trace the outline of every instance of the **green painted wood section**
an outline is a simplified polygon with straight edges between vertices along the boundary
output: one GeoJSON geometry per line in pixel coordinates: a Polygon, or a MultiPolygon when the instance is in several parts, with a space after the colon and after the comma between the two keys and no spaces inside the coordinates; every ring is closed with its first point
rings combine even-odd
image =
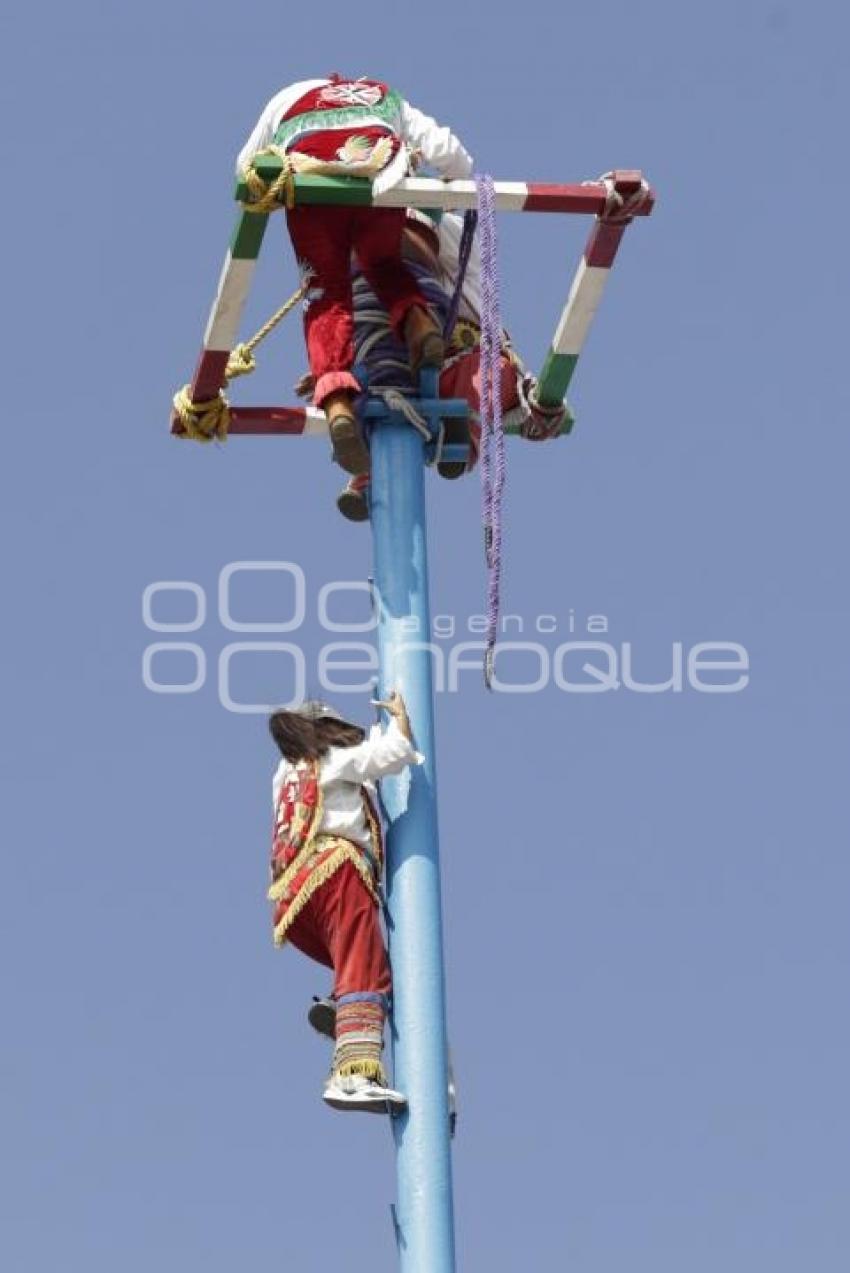
{"type": "Polygon", "coordinates": [[[269,218],[269,214],[242,212],[237,218],[230,244],[233,259],[257,259],[269,218]]]}
{"type": "MultiPolygon", "coordinates": [[[[332,177],[304,174],[295,177],[296,203],[303,203],[323,205],[372,206],[372,182],[359,178],[332,177]]],[[[254,167],[265,182],[273,181],[280,173],[281,163],[277,158],[271,156],[256,160],[254,167]]],[[[243,202],[248,196],[247,186],[241,180],[236,183],[235,198],[243,202]]]]}
{"type": "Polygon", "coordinates": [[[542,406],[555,406],[563,402],[578,360],[578,355],[569,355],[559,354],[550,348],[538,380],[537,397],[542,406]]]}
{"type": "MultiPolygon", "coordinates": [[[[297,203],[338,206],[372,206],[372,182],[356,178],[328,177],[313,175],[300,175],[295,178],[297,203]]],[[[578,358],[574,355],[561,355],[549,350],[538,384],[538,398],[542,406],[557,406],[563,403],[578,358]]],[[[238,218],[231,242],[232,256],[238,259],[257,259],[270,214],[242,212],[238,218]]],[[[276,157],[270,156],[258,160],[254,167],[267,183],[279,174],[282,165],[276,157]]],[[[242,201],[248,194],[246,185],[239,180],[234,191],[236,199],[242,201]]],[[[561,434],[568,434],[573,426],[575,417],[568,411],[561,434]]],[[[517,436],[520,432],[518,425],[506,428],[506,433],[517,436]]]]}

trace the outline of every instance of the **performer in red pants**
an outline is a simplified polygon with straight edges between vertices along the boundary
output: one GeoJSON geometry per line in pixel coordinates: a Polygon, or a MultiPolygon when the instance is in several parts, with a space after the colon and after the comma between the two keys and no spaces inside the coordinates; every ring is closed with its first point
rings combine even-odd
{"type": "MultiPolygon", "coordinates": [[[[468,462],[437,462],[439,475],[454,479],[475,468],[480,448],[480,311],[481,305],[479,256],[476,238],[462,285],[458,315],[447,349],[439,381],[440,397],[466,399],[470,413],[468,424],[453,419],[446,422],[446,441],[469,441],[468,462]]],[[[431,307],[445,315],[458,281],[462,218],[452,213],[438,218],[408,209],[402,241],[402,256],[416,273],[420,286],[432,296],[438,294],[431,307]]],[[[536,380],[526,369],[503,330],[499,362],[503,425],[517,427],[523,437],[536,442],[557,436],[563,426],[567,410],[565,405],[543,409],[535,400],[536,380]]],[[[414,387],[386,339],[386,319],[381,313],[358,259],[353,262],[353,286],[355,298],[355,340],[366,352],[362,359],[371,382],[412,392],[414,387]]],[[[340,512],[350,521],[366,521],[369,516],[368,497],[369,473],[353,476],[336,499],[340,512]]],[[[296,391],[304,392],[300,381],[296,391]]]]}
{"type": "Polygon", "coordinates": [[[428,305],[414,277],[401,261],[401,240],[405,219],[404,210],[303,206],[287,212],[287,223],[297,258],[313,275],[305,321],[306,342],[311,373],[315,380],[314,404],[322,406],[332,394],[337,403],[340,391],[357,393],[360,388],[350,369],[354,360],[352,296],[350,261],[352,245],[356,250],[360,267],[387,312],[394,332],[404,342],[409,317],[424,332],[417,346],[418,363],[429,362],[433,353],[441,363],[443,350],[438,330],[428,314],[428,305]]]}
{"type": "MultiPolygon", "coordinates": [[[[352,302],[349,261],[354,250],[375,292],[389,314],[395,333],[408,346],[412,368],[441,365],[444,350],[440,331],[412,274],[402,264],[400,247],[404,210],[306,206],[289,210],[288,227],[301,268],[313,275],[305,322],[307,346],[315,387],[314,402],[327,413],[335,460],[351,474],[368,471],[368,449],[353,410],[353,397],[360,389],[353,375],[352,302]]],[[[474,168],[471,157],[452,133],[413,107],[386,84],[375,80],[334,77],[307,81],[284,88],[267,105],[236,163],[240,175],[257,153],[270,147],[284,155],[295,171],[368,177],[376,194],[388,189],[424,161],[446,179],[468,177],[474,168]]]]}
{"type": "Polygon", "coordinates": [[[381,1061],[383,1030],[391,987],[391,975],[378,910],[384,844],[375,803],[374,781],[424,760],[413,746],[409,722],[402,698],[395,691],[383,705],[391,716],[387,730],[375,727],[369,735],[325,704],[313,702],[293,711],[274,712],[269,727],[283,757],[273,779],[275,824],[269,897],[274,903],[274,939],[277,946],[287,942],[334,971],[335,1047],[332,1072],[322,1097],[333,1108],[383,1111],[406,1105],[405,1095],[389,1087],[381,1061]]]}

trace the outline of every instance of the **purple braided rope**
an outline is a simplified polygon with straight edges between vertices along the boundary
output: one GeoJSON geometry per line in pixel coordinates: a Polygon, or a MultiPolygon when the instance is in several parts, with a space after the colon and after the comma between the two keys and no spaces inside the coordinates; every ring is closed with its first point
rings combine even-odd
{"type": "Polygon", "coordinates": [[[444,323],[443,332],[444,340],[448,341],[452,334],[457,320],[462,294],[463,286],[474,241],[478,217],[476,210],[469,209],[464,215],[463,226],[458,257],[458,272],[454,290],[450,303],[449,310],[444,323]]]}
{"type": "Polygon", "coordinates": [[[491,690],[500,605],[501,563],[501,511],[505,474],[505,443],[502,416],[501,389],[501,325],[497,263],[495,195],[492,177],[476,173],[481,261],[481,314],[480,395],[482,505],[487,571],[487,637],[484,672],[486,687],[491,690]]]}

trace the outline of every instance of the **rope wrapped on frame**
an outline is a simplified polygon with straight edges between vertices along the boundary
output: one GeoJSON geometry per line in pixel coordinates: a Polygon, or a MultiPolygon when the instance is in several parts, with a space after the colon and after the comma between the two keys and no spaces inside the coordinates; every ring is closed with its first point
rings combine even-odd
{"type": "Polygon", "coordinates": [[[240,174],[248,190],[249,198],[241,203],[246,211],[266,214],[274,212],[283,207],[290,211],[295,205],[295,176],[300,173],[333,177],[366,177],[371,180],[381,172],[392,157],[392,138],[382,136],[373,147],[367,161],[353,164],[347,159],[325,160],[298,151],[288,152],[282,147],[273,143],[257,152],[240,174]],[[281,162],[281,172],[268,184],[256,171],[253,163],[264,156],[274,157],[281,162]]]}
{"type": "Polygon", "coordinates": [[[250,198],[242,203],[246,211],[257,213],[271,213],[284,206],[290,210],[295,206],[295,166],[291,156],[283,149],[275,145],[269,145],[254,156],[251,163],[242,170],[242,178],[248,189],[250,198]],[[253,160],[268,155],[280,159],[282,166],[280,172],[274,180],[268,183],[259,175],[253,166],[253,160]]]}
{"type": "MultiPolygon", "coordinates": [[[[215,398],[198,402],[192,401],[190,384],[183,386],[173,398],[174,410],[183,430],[181,437],[203,443],[226,440],[230,419],[230,404],[222,389],[215,398]]],[[[257,332],[248,341],[238,344],[229,355],[225,371],[225,384],[240,376],[251,374],[256,368],[254,350],[307,294],[313,275],[307,272],[298,288],[257,332]]]]}
{"type": "Polygon", "coordinates": [[[627,225],[653,197],[651,189],[647,181],[641,176],[638,188],[628,195],[624,195],[618,188],[623,176],[621,172],[613,170],[603,174],[593,182],[583,182],[582,185],[604,185],[606,190],[606,204],[602,212],[598,214],[600,220],[613,225],[627,225]]]}

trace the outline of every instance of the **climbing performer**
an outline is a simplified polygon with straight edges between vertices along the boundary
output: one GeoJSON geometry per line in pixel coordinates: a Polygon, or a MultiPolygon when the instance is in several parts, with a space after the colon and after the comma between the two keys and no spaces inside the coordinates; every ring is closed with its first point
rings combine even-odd
{"type": "MultiPolygon", "coordinates": [[[[449,339],[439,383],[440,397],[467,399],[470,411],[470,422],[446,419],[446,441],[469,441],[468,462],[437,461],[437,469],[442,477],[453,479],[474,468],[479,449],[481,302],[478,242],[476,235],[463,279],[459,279],[463,218],[455,214],[424,213],[408,208],[402,242],[402,255],[439,318],[445,322],[455,288],[461,285],[457,318],[449,339]]],[[[368,372],[371,391],[391,388],[412,394],[415,385],[404,365],[404,351],[392,334],[388,320],[355,258],[353,282],[356,356],[368,372]]],[[[543,407],[535,400],[536,378],[527,371],[511,344],[509,333],[503,331],[499,366],[504,425],[518,427],[522,437],[536,442],[556,436],[562,430],[567,406],[543,407]]],[[[343,516],[352,521],[368,520],[369,473],[353,476],[339,495],[336,503],[343,516]]],[[[296,388],[300,392],[308,382],[302,380],[296,388]]]]}
{"type": "MultiPolygon", "coordinates": [[[[287,226],[303,275],[311,274],[304,329],[314,386],[314,403],[327,414],[335,461],[349,473],[366,473],[369,465],[368,449],[352,403],[360,388],[352,372],[354,361],[350,257],[356,251],[361,269],[389,315],[393,331],[406,346],[412,369],[443,364],[443,336],[413,275],[401,259],[404,209],[307,205],[287,210],[287,226]]],[[[237,172],[241,176],[258,153],[270,149],[284,158],[291,171],[372,178],[375,194],[388,189],[424,162],[446,179],[468,177],[473,170],[473,160],[452,132],[415,108],[383,82],[363,78],[352,80],[335,74],[329,78],[305,81],[284,88],[270,100],[237,160],[237,172]]]]}
{"type": "Polygon", "coordinates": [[[391,717],[385,731],[375,725],[369,734],[322,702],[307,702],[295,710],[276,710],[269,719],[270,731],[283,756],[273,778],[274,828],[269,898],[274,904],[274,942],[279,946],[286,942],[334,972],[335,1046],[331,1073],[324,1087],[323,1100],[335,1109],[383,1112],[403,1109],[407,1098],[389,1086],[381,1060],[384,1027],[392,985],[390,969],[379,916],[380,881],[383,859],[383,839],[376,803],[375,781],[425,760],[414,746],[408,714],[402,696],[393,690],[386,702],[378,703],[391,717]]]}

